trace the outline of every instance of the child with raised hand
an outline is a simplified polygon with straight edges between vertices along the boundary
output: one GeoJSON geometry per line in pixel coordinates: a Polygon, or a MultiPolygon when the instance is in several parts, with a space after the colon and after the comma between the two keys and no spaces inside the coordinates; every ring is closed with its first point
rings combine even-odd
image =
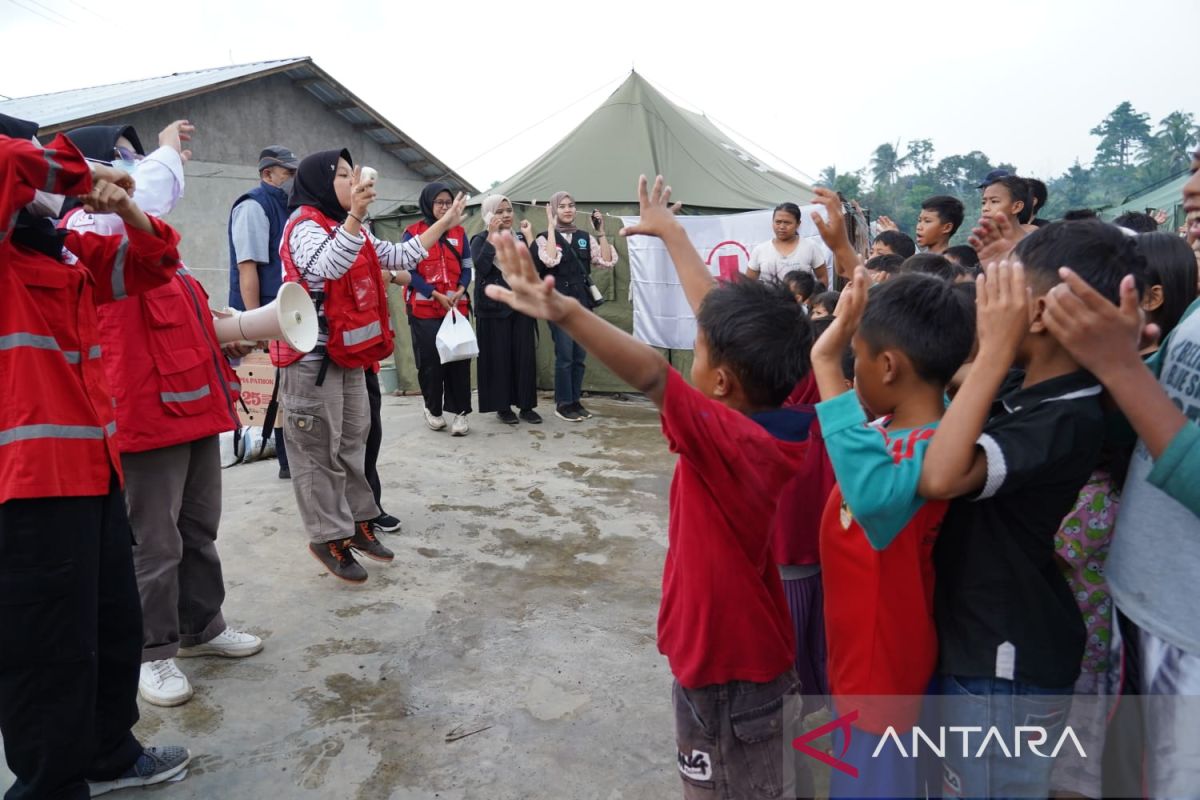
{"type": "MultiPolygon", "coordinates": [[[[977,284],[978,354],[930,444],[922,471],[920,493],[928,499],[952,499],[935,552],[937,583],[935,602],[946,725],[998,725],[1009,731],[1031,716],[1043,718],[1048,740],[1058,741],[1083,656],[1084,622],[1054,554],[1054,536],[1098,463],[1104,431],[1099,384],[1046,328],[1047,296],[1059,280],[1058,267],[1072,263],[1095,288],[1115,300],[1122,275],[1142,263],[1134,245],[1117,228],[1095,221],[1055,223],[1025,237],[1015,251],[1018,262],[991,264],[977,284]],[[1014,363],[1025,373],[1009,377],[1014,363]]],[[[1052,762],[1029,753],[1007,759],[993,747],[980,758],[967,758],[950,747],[944,762],[946,788],[956,796],[1047,796],[1052,762]]]]}
{"type": "MultiPolygon", "coordinates": [[[[1073,357],[1100,380],[1140,437],[1130,463],[1105,574],[1115,605],[1132,625],[1122,628],[1132,652],[1141,652],[1138,691],[1145,694],[1200,695],[1200,618],[1195,609],[1195,584],[1200,565],[1200,393],[1196,355],[1200,348],[1200,301],[1193,303],[1153,357],[1143,364],[1140,351],[1144,322],[1133,275],[1121,283],[1119,308],[1090,286],[1072,262],[1063,262],[1062,281],[1046,297],[1045,324],[1073,357]]],[[[1178,704],[1146,703],[1146,729],[1155,739],[1146,743],[1145,783],[1115,789],[1155,797],[1195,795],[1200,742],[1196,736],[1194,715],[1172,713],[1178,704]]],[[[1184,186],[1184,208],[1189,212],[1200,211],[1200,151],[1193,157],[1193,176],[1184,186]]]]}
{"type": "Polygon", "coordinates": [[[813,370],[823,402],[816,407],[824,440],[837,480],[821,521],[820,552],[824,579],[829,681],[838,713],[859,712],[842,759],[860,765],[860,775],[853,779],[836,770],[831,775],[830,797],[921,797],[927,792],[920,762],[886,749],[872,758],[889,726],[903,735],[917,720],[936,665],[937,641],[933,615],[933,547],[948,503],[926,500],[917,493],[927,446],[943,414],[945,388],[973,346],[974,322],[971,305],[947,282],[922,274],[901,275],[873,288],[866,269],[860,265],[837,305],[835,320],[812,349],[813,370]],[[848,344],[854,349],[854,392],[846,388],[841,359],[848,344]]]}
{"type": "Polygon", "coordinates": [[[496,258],[511,289],[489,285],[487,295],[531,316],[552,321],[660,408],[664,437],[679,456],[671,491],[668,543],[657,639],[676,679],[674,690],[678,763],[686,797],[724,798],[777,797],[783,789],[808,797],[812,786],[785,786],[783,732],[794,720],[784,718],[785,696],[798,690],[791,621],[770,546],[769,528],[780,488],[796,473],[808,451],[796,416],[778,408],[808,369],[812,335],[809,321],[786,287],[754,281],[736,281],[718,286],[675,217],[660,176],[650,192],[644,176],[639,180],[640,221],[622,234],[657,236],[665,243],[698,323],[692,387],[654,350],[554,290],[553,276],[540,281],[528,252],[505,233],[496,236],[496,258]]]}

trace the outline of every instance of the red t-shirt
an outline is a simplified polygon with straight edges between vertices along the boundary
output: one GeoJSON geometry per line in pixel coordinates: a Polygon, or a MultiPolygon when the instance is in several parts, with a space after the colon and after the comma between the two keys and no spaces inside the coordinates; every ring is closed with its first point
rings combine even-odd
{"type": "Polygon", "coordinates": [[[707,397],[686,383],[676,371],[670,369],[662,407],[662,428],[672,451],[679,455],[670,494],[669,545],[664,568],[663,595],[658,624],[658,644],[679,683],[690,689],[737,680],[759,682],[773,680],[792,666],[795,651],[792,623],[771,549],[769,530],[780,489],[802,464],[808,444],[777,440],[752,419],[707,397]]]}
{"type": "MultiPolygon", "coordinates": [[[[859,709],[859,728],[882,734],[890,724],[901,730],[915,723],[920,711],[920,701],[934,672],[937,659],[937,639],[933,616],[934,576],[932,550],[948,505],[945,501],[925,502],[887,547],[875,551],[844,500],[840,488],[835,486],[826,506],[821,525],[820,550],[824,591],[829,687],[841,706],[859,709]],[[883,701],[880,696],[911,696],[911,700],[883,701]],[[872,703],[864,698],[881,698],[872,703]]],[[[892,449],[897,459],[902,458],[900,449],[892,449]]]]}

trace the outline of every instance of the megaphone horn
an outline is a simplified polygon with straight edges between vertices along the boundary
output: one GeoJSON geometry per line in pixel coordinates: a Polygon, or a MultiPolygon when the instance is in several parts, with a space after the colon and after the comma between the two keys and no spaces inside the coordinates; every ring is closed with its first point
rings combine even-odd
{"type": "Polygon", "coordinates": [[[308,293],[297,283],[288,282],[283,284],[275,300],[262,307],[242,312],[232,311],[231,315],[214,319],[214,325],[219,343],[224,344],[237,341],[281,340],[297,351],[307,353],[317,345],[318,327],[316,309],[308,293]]]}

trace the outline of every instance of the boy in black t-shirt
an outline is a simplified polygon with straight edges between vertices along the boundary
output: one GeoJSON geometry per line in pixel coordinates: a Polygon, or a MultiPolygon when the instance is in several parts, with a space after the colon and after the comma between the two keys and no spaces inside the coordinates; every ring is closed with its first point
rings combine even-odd
{"type": "MultiPolygon", "coordinates": [[[[1009,743],[1020,734],[1016,726],[1037,725],[1047,732],[1046,752],[1053,750],[1062,734],[1086,634],[1078,608],[1054,557],[1054,535],[1097,462],[1104,434],[1099,385],[1049,333],[1042,320],[1046,293],[1059,282],[1058,268],[1067,264],[1115,305],[1122,276],[1145,266],[1134,245],[1116,227],[1096,221],[1054,223],[1024,238],[1013,254],[1020,263],[991,264],[978,288],[978,355],[929,446],[923,466],[920,493],[928,499],[953,499],[934,553],[936,572],[935,609],[948,725],[995,727],[1009,743]],[[1013,364],[1025,369],[1023,378],[1008,377],[1013,364]]],[[[946,749],[945,794],[978,797],[1048,797],[1052,758],[1041,758],[1022,748],[1021,757],[1007,758],[994,747],[978,758],[978,741],[964,756],[961,748],[946,749]]]]}

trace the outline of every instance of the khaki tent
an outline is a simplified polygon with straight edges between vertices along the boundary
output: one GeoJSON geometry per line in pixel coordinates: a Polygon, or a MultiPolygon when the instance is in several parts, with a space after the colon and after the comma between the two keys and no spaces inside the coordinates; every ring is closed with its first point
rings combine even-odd
{"type": "MultiPolygon", "coordinates": [[[[635,71],[600,107],[554,147],[490,192],[506,195],[516,204],[517,221],[528,218],[539,233],[546,228],[545,211],[528,206],[535,200],[543,204],[557,190],[569,191],[578,203],[581,224],[593,208],[606,214],[606,229],[621,257],[615,270],[596,271],[592,276],[608,301],[596,312],[629,332],[632,328],[632,310],[629,300],[629,266],[626,245],[617,234],[621,226],[619,215],[637,215],[636,184],[639,174],[666,176],[673,189],[673,199],[684,202],[684,214],[721,214],[769,208],[787,200],[803,204],[811,197],[813,188],[756,160],[701,114],[691,112],[674,105],[635,71]]],[[[407,328],[398,296],[393,298],[393,318],[397,323],[396,382],[402,390],[418,389],[407,328]]],[[[591,391],[620,391],[628,387],[594,359],[589,359],[584,389],[591,391]]],[[[543,322],[539,342],[539,386],[550,389],[553,383],[553,352],[550,336],[543,322]]],[[[397,213],[377,219],[376,233],[384,238],[398,239],[407,225],[419,218],[412,214],[397,213]]],[[[686,373],[690,369],[691,351],[668,351],[668,359],[686,373]]],[[[470,235],[483,229],[477,211],[483,195],[471,199],[472,214],[466,226],[470,235]]]]}
{"type": "Polygon", "coordinates": [[[1185,214],[1183,210],[1183,187],[1190,178],[1190,169],[1156,183],[1129,196],[1120,204],[1100,211],[1102,218],[1110,222],[1128,211],[1147,213],[1160,210],[1168,213],[1168,220],[1160,227],[1160,231],[1173,232],[1185,223],[1185,214]]]}

